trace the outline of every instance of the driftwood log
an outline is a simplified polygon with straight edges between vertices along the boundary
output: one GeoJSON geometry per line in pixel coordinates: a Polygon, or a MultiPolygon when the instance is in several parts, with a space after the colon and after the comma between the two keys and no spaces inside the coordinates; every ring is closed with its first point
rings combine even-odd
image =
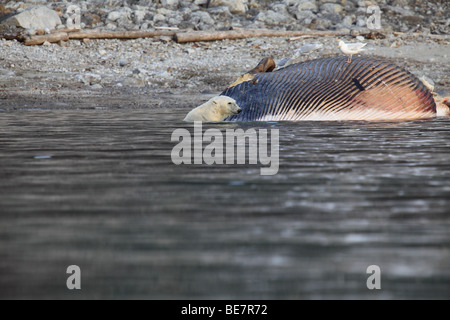
{"type": "Polygon", "coordinates": [[[212,41],[228,39],[232,40],[239,39],[243,39],[257,37],[290,37],[311,36],[315,37],[334,36],[345,36],[350,34],[345,31],[285,31],[261,29],[250,29],[246,30],[242,29],[241,30],[219,31],[203,31],[191,32],[177,33],[174,35],[174,39],[177,43],[181,43],[205,41],[212,41]]]}
{"type": "Polygon", "coordinates": [[[51,31],[52,34],[59,33],[72,33],[81,31],[81,29],[72,29],[64,28],[62,29],[56,29],[51,31]]]}
{"type": "Polygon", "coordinates": [[[89,31],[85,31],[75,32],[70,34],[70,39],[132,39],[147,38],[163,36],[173,36],[175,33],[175,31],[165,30],[158,31],[138,31],[116,32],[109,32],[89,31]]]}
{"type": "Polygon", "coordinates": [[[61,41],[67,41],[71,39],[77,39],[81,40],[86,39],[122,39],[126,40],[143,38],[147,38],[165,36],[173,36],[177,31],[164,30],[156,31],[141,31],[119,32],[111,32],[89,31],[68,30],[68,32],[62,32],[39,36],[26,37],[24,41],[25,45],[29,46],[36,45],[40,45],[46,42],[55,43],[61,41]]]}
{"type": "MultiPolygon", "coordinates": [[[[171,28],[162,28],[155,31],[144,31],[108,32],[96,30],[84,31],[63,29],[48,35],[34,36],[22,38],[16,38],[20,41],[24,41],[25,45],[40,45],[46,42],[52,43],[74,39],[121,39],[126,40],[130,39],[149,38],[165,36],[170,36],[178,43],[184,43],[206,41],[212,41],[228,39],[232,40],[259,37],[288,37],[292,41],[307,38],[324,37],[329,36],[334,37],[351,36],[355,37],[361,35],[369,39],[382,39],[386,37],[383,31],[377,32],[369,30],[347,31],[288,31],[261,29],[240,29],[225,31],[202,31],[188,32],[171,28]]],[[[448,35],[428,35],[417,33],[394,33],[395,36],[402,37],[427,37],[433,40],[442,40],[447,41],[450,39],[448,35]]]]}
{"type": "Polygon", "coordinates": [[[450,35],[440,35],[432,34],[412,33],[408,33],[398,32],[394,32],[394,34],[396,37],[407,38],[418,38],[422,37],[427,38],[434,40],[441,41],[450,41],[450,35]]]}
{"type": "Polygon", "coordinates": [[[69,34],[67,33],[56,33],[54,34],[45,35],[39,36],[34,36],[25,38],[24,42],[26,46],[40,45],[44,44],[46,42],[52,43],[56,43],[62,41],[68,41],[69,39],[69,34]]]}

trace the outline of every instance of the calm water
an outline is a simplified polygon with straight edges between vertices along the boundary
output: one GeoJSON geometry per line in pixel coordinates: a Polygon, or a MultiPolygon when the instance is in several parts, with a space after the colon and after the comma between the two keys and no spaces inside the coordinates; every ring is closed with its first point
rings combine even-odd
{"type": "Polygon", "coordinates": [[[272,178],[259,176],[259,166],[174,166],[169,155],[175,144],[170,139],[173,129],[187,126],[176,121],[187,111],[152,110],[80,111],[30,111],[0,112],[0,298],[99,298],[204,299],[217,298],[258,299],[363,298],[450,298],[450,120],[442,120],[402,123],[287,123],[210,125],[206,128],[280,128],[280,173],[272,178]],[[77,264],[82,270],[82,291],[69,292],[66,287],[66,267],[77,264]],[[382,291],[368,291],[366,268],[371,265],[380,265],[382,272],[382,291]]]}

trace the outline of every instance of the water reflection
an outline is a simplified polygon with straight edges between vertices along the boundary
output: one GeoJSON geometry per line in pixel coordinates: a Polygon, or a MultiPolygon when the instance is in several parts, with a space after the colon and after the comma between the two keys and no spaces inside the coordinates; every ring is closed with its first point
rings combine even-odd
{"type": "Polygon", "coordinates": [[[239,123],[207,125],[203,128],[280,128],[280,173],[273,177],[261,177],[258,166],[176,166],[171,163],[170,152],[174,145],[170,139],[173,129],[191,126],[180,122],[186,110],[149,110],[18,111],[0,112],[0,298],[193,298],[265,298],[284,299],[319,298],[450,298],[450,163],[450,120],[392,123],[337,122],[273,123],[239,123]],[[66,267],[74,263],[82,268],[82,291],[74,294],[66,289],[66,267]],[[366,288],[366,268],[374,264],[379,265],[383,273],[383,291],[373,293],[366,288]]]}

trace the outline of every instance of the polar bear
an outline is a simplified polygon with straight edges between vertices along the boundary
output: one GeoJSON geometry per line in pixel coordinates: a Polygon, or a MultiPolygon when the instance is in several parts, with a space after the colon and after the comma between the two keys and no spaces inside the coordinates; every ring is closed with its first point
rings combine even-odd
{"type": "Polygon", "coordinates": [[[219,122],[230,116],[238,114],[242,112],[242,110],[237,104],[235,100],[229,97],[225,96],[218,96],[211,99],[207,102],[188,113],[184,121],[189,122],[201,121],[202,122],[219,122]]]}

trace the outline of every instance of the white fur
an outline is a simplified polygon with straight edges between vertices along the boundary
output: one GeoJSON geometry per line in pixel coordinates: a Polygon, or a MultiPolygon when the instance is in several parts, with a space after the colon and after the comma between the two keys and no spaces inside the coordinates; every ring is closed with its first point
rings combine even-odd
{"type": "Polygon", "coordinates": [[[184,121],[189,122],[199,121],[204,122],[219,122],[228,117],[234,115],[241,113],[241,108],[237,105],[235,100],[229,97],[225,96],[218,96],[209,100],[209,101],[202,105],[189,112],[184,121]]]}

